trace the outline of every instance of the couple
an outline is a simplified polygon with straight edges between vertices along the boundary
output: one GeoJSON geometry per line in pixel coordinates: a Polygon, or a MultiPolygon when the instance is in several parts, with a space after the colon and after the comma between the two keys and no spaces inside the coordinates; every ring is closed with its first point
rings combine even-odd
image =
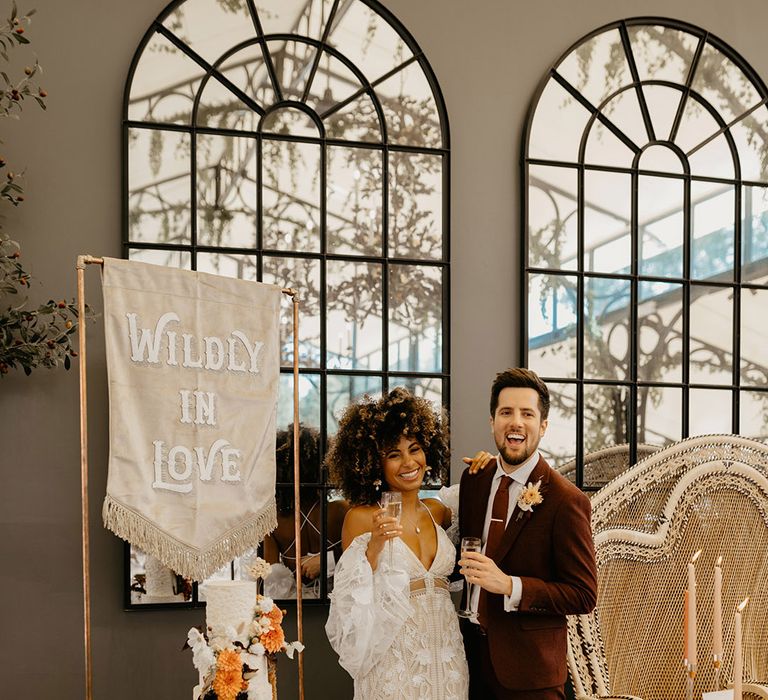
{"type": "Polygon", "coordinates": [[[588,498],[549,467],[536,449],[547,427],[549,395],[546,385],[532,371],[517,368],[498,374],[491,389],[490,422],[499,457],[479,452],[461,478],[458,516],[460,537],[482,537],[483,553],[463,552],[458,571],[476,586],[471,600],[461,602],[478,613],[478,621],[464,619],[459,626],[446,581],[454,570],[455,550],[443,528],[451,524],[451,510],[435,499],[418,500],[418,492],[427,471],[448,469],[447,428],[428,403],[399,388],[380,399],[350,406],[341,420],[339,432],[327,459],[331,475],[354,506],[346,516],[342,536],[343,554],[337,566],[327,629],[330,642],[354,680],[357,700],[388,699],[470,700],[509,699],[552,700],[565,698],[567,615],[588,613],[596,602],[596,578],[588,498]],[[382,490],[402,492],[402,516],[399,524],[378,506],[382,490]]]}

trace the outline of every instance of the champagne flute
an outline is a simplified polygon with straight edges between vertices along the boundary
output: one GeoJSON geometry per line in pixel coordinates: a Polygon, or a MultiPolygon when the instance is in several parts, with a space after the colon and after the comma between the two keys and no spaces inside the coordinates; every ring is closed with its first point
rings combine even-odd
{"type": "MultiPolygon", "coordinates": [[[[470,583],[465,575],[467,589],[466,600],[464,609],[458,611],[458,616],[475,620],[478,614],[471,609],[471,601],[473,594],[475,584],[470,583]]],[[[482,542],[480,538],[474,537],[464,537],[461,541],[461,549],[462,557],[465,552],[482,552],[482,542]]]]}
{"type": "MultiPolygon", "coordinates": [[[[381,502],[381,506],[387,513],[388,517],[394,517],[399,525],[402,513],[402,493],[395,491],[382,492],[381,502]]],[[[388,543],[388,550],[389,564],[390,570],[393,566],[393,543],[391,538],[388,543]]]]}

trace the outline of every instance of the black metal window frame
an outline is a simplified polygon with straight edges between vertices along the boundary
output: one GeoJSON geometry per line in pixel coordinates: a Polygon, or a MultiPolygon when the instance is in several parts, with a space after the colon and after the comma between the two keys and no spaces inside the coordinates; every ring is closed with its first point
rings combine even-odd
{"type": "MultiPolygon", "coordinates": [[[[574,386],[576,390],[576,485],[584,491],[598,491],[601,485],[584,484],[584,386],[624,387],[630,394],[624,419],[628,435],[629,465],[638,461],[638,387],[676,388],[682,391],[682,438],[689,437],[690,389],[716,389],[731,394],[731,429],[736,435],[740,429],[741,353],[741,290],[766,290],[766,286],[742,281],[742,203],[745,187],[768,187],[767,182],[742,179],[739,152],[728,128],[755,110],[768,104],[768,90],[760,77],[742,56],[727,44],[707,31],[685,22],[661,17],[637,17],[612,22],[596,29],[575,42],[549,69],[539,84],[529,106],[522,137],[521,158],[521,252],[522,256],[521,295],[523,302],[520,330],[520,355],[527,366],[529,357],[529,282],[533,275],[575,278],[577,282],[576,323],[576,377],[541,376],[545,381],[574,386]],[[698,287],[730,289],[734,296],[732,327],[732,381],[731,385],[691,382],[689,361],[683,360],[681,380],[656,382],[638,379],[638,289],[642,281],[681,284],[683,303],[683,358],[688,358],[690,349],[690,307],[692,292],[698,287]],[[721,130],[686,155],[690,155],[721,134],[725,136],[733,158],[734,178],[725,178],[692,175],[684,152],[678,149],[685,171],[677,174],[639,168],[639,158],[652,145],[670,146],[670,142],[657,139],[642,90],[643,85],[661,85],[680,91],[681,99],[674,119],[670,140],[677,134],[688,97],[697,100],[716,121],[721,130]],[[540,165],[567,169],[577,174],[577,269],[563,270],[529,265],[529,199],[530,167],[540,165]],[[585,271],[584,175],[589,171],[627,174],[631,179],[631,271],[626,274],[585,271]],[[629,322],[631,357],[625,380],[584,378],[584,315],[585,281],[589,279],[623,280],[630,283],[629,322]],[[644,275],[639,270],[638,204],[639,180],[643,176],[669,178],[683,183],[683,274],[679,277],[644,275]],[[719,183],[734,187],[733,279],[729,280],[697,279],[691,276],[691,183],[719,183]],[[599,106],[594,106],[557,72],[558,67],[578,48],[598,35],[614,29],[619,30],[633,82],[607,95],[599,106]],[[529,157],[532,128],[540,98],[551,78],[557,81],[574,99],[591,113],[578,147],[578,162],[529,157]],[[684,31],[698,38],[698,44],[684,84],[663,80],[640,80],[631,48],[628,27],[657,26],[684,31]],[[709,44],[733,61],[759,92],[760,102],[727,122],[715,107],[691,87],[705,44],[709,44]],[[636,154],[631,168],[585,164],[587,139],[594,121],[599,122],[636,154]],[[601,113],[601,108],[624,90],[635,90],[649,142],[640,148],[601,113]]],[[[768,386],[750,386],[749,391],[768,395],[768,386]]]]}
{"type": "MultiPolygon", "coordinates": [[[[394,15],[376,0],[356,0],[368,6],[392,27],[412,52],[412,56],[370,83],[358,67],[326,41],[337,9],[345,0],[334,0],[321,40],[302,35],[286,33],[267,34],[263,32],[254,0],[245,0],[258,38],[235,45],[214,64],[209,63],[163,25],[163,21],[187,0],[173,0],[150,25],[135,52],[126,81],[123,101],[122,136],[122,254],[129,259],[131,251],[151,250],[188,253],[192,270],[197,270],[197,253],[246,255],[257,259],[258,281],[262,280],[264,258],[272,257],[320,261],[320,367],[299,367],[299,377],[316,377],[320,385],[320,434],[321,460],[328,448],[327,377],[380,378],[383,392],[408,380],[431,379],[440,381],[442,406],[447,410],[450,405],[450,135],[446,105],[437,78],[427,58],[412,35],[394,15]],[[130,132],[136,130],[188,133],[190,140],[190,239],[188,243],[162,243],[131,240],[129,236],[129,168],[130,132]],[[209,246],[198,243],[195,138],[197,134],[251,138],[257,142],[257,199],[256,208],[257,244],[254,248],[209,246]],[[265,140],[318,145],[320,149],[320,247],[318,253],[264,247],[261,175],[261,143],[265,140]],[[325,320],[327,311],[326,265],[332,261],[379,264],[381,271],[381,289],[382,357],[380,370],[332,368],[326,366],[327,337],[325,320]],[[382,255],[353,255],[326,252],[327,225],[326,206],[328,178],[328,146],[340,146],[374,151],[381,154],[382,255]],[[440,270],[442,281],[441,312],[441,371],[402,371],[389,369],[389,269],[400,265],[432,267],[440,270]],[[394,153],[437,156],[442,162],[441,195],[442,255],[440,259],[396,257],[389,251],[389,156],[394,153]],[[128,118],[131,86],[141,56],[155,33],[159,33],[207,72],[197,91],[190,124],[136,121],[128,118]],[[361,81],[362,88],[319,116],[300,101],[283,99],[267,45],[270,40],[295,41],[313,46],[317,50],[311,73],[315,77],[322,50],[340,60],[361,81]],[[431,89],[440,121],[442,147],[411,146],[389,142],[386,120],[374,88],[413,63],[418,64],[431,89]],[[263,118],[281,108],[299,109],[319,128],[317,137],[199,126],[195,124],[200,98],[207,83],[211,79],[218,80],[263,118]],[[261,47],[272,85],[279,100],[265,111],[219,72],[218,67],[231,55],[253,44],[261,47]],[[366,93],[375,105],[381,131],[380,143],[326,137],[322,119],[354,101],[366,93]]],[[[124,606],[127,610],[200,607],[205,603],[198,600],[198,586],[195,582],[190,602],[141,605],[132,603],[129,588],[125,587],[124,606]]],[[[316,488],[322,492],[322,541],[326,539],[328,494],[339,488],[330,482],[323,466],[320,482],[301,482],[302,487],[316,488]]],[[[327,548],[321,547],[320,597],[316,599],[303,598],[306,605],[328,605],[327,548]]],[[[126,580],[130,580],[130,546],[126,543],[124,557],[126,580]]],[[[294,367],[282,365],[281,376],[292,375],[294,367]]],[[[293,482],[277,482],[276,488],[293,488],[293,482]]],[[[292,284],[301,297],[301,279],[292,284]]],[[[312,83],[309,78],[304,98],[312,83]]]]}

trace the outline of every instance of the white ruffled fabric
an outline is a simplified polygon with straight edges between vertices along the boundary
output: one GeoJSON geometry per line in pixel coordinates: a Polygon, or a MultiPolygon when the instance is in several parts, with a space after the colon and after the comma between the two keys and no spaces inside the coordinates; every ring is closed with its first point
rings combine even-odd
{"type": "Polygon", "coordinates": [[[468,691],[468,672],[455,609],[447,589],[434,586],[434,579],[447,577],[454,568],[455,550],[442,528],[437,527],[438,546],[434,562],[428,571],[402,540],[393,540],[393,567],[389,567],[389,556],[386,547],[381,556],[376,571],[372,571],[365,554],[371,533],[358,536],[338,561],[326,630],[331,644],[339,655],[341,664],[355,680],[355,698],[359,700],[466,700],[468,691]],[[410,580],[425,580],[425,588],[410,593],[410,580]]]}
{"type": "Polygon", "coordinates": [[[460,484],[457,483],[449,487],[443,486],[438,493],[438,498],[451,512],[451,525],[447,528],[446,533],[452,543],[457,546],[459,543],[459,521],[458,517],[459,509],[459,492],[460,484]]]}

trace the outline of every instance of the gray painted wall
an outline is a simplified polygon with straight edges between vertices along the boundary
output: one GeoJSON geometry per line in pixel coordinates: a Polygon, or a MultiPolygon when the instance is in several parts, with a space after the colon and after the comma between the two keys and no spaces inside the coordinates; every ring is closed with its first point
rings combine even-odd
{"type": "MultiPolygon", "coordinates": [[[[453,152],[452,209],[452,416],[455,477],[460,470],[458,456],[490,445],[486,413],[488,386],[495,371],[518,361],[519,284],[519,149],[525,113],[538,81],[554,60],[585,33],[607,22],[632,15],[666,15],[710,29],[742,54],[764,78],[768,78],[768,50],[763,29],[768,23],[768,5],[762,0],[621,0],[542,0],[538,3],[509,0],[386,0],[385,4],[407,26],[427,54],[441,84],[449,111],[453,152]]],[[[76,254],[120,256],[120,121],[123,84],[134,49],[149,24],[164,6],[165,0],[39,0],[32,34],[50,96],[47,114],[30,106],[21,122],[2,122],[2,156],[27,167],[27,204],[6,216],[2,226],[22,243],[24,263],[40,282],[32,290],[36,300],[74,296],[76,254]]],[[[5,697],[68,700],[83,697],[77,373],[60,371],[13,375],[0,380],[0,601],[0,694],[5,697]]],[[[179,652],[189,626],[202,622],[201,611],[127,612],[122,611],[122,543],[100,526],[100,504],[106,481],[107,421],[103,343],[93,331],[89,345],[90,403],[92,625],[96,699],[188,699],[196,678],[189,652],[179,652]]],[[[324,608],[307,608],[305,615],[307,699],[351,697],[351,685],[324,639],[324,608]]],[[[280,673],[281,698],[296,698],[294,667],[284,663],[280,673]]],[[[87,272],[88,299],[98,310],[100,289],[95,268],[87,272]]]]}

